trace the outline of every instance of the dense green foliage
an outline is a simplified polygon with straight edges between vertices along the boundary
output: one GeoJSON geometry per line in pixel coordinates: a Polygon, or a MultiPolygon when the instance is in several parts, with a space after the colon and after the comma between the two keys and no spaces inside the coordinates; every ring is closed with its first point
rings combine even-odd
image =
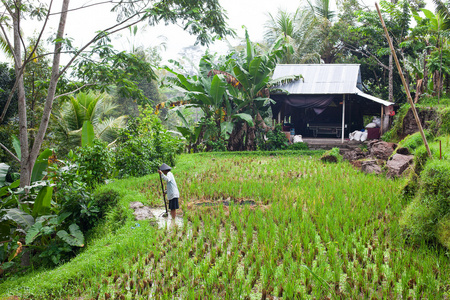
{"type": "Polygon", "coordinates": [[[272,156],[265,152],[254,153],[245,152],[232,155],[228,153],[205,153],[183,156],[174,172],[181,194],[181,209],[184,214],[182,227],[157,228],[147,221],[135,221],[128,203],[138,200],[151,206],[162,202],[158,176],[154,175],[117,181],[100,188],[99,193],[118,195],[118,204],[108,212],[105,221],[91,237],[84,252],[68,263],[54,270],[37,270],[23,277],[8,280],[0,285],[1,296],[13,295],[38,299],[76,297],[104,299],[108,297],[156,297],[164,295],[169,298],[257,298],[274,296],[285,299],[302,298],[422,298],[445,298],[449,292],[447,282],[450,271],[445,251],[433,250],[420,244],[413,248],[404,242],[398,222],[403,206],[398,197],[402,180],[388,180],[384,178],[360,173],[346,163],[322,164],[317,156],[303,156],[298,152],[288,156],[272,156]],[[240,200],[254,201],[255,205],[238,205],[240,200]],[[214,204],[209,206],[193,205],[205,201],[214,204]],[[222,205],[227,198],[230,206],[222,205]]]}
{"type": "MultiPolygon", "coordinates": [[[[265,136],[262,137],[264,141],[258,141],[258,147],[262,150],[266,150],[270,151],[277,150],[283,150],[289,148],[287,136],[282,132],[281,128],[282,130],[281,124],[279,124],[275,126],[274,130],[267,132],[265,136]]],[[[290,149],[293,150],[303,150],[301,149],[290,149]]]]}
{"type": "Polygon", "coordinates": [[[84,246],[84,236],[103,220],[106,212],[117,200],[116,193],[97,194],[93,195],[93,189],[120,175],[125,176],[145,175],[154,172],[162,162],[175,166],[175,155],[181,151],[180,139],[172,136],[162,127],[161,120],[148,108],[141,111],[141,116],[132,120],[127,129],[123,130],[121,137],[115,144],[114,148],[97,139],[68,153],[67,159],[57,159],[55,153],[48,149],[40,155],[33,171],[31,186],[27,186],[28,192],[18,188],[20,180],[9,182],[8,172],[9,166],[3,164],[1,173],[0,200],[1,234],[2,240],[7,240],[2,248],[1,261],[4,276],[19,270],[20,260],[24,252],[16,249],[20,248],[19,241],[28,249],[27,253],[35,267],[61,264],[76,255],[79,249],[84,246]],[[124,169],[115,169],[120,166],[124,169]]]}
{"type": "Polygon", "coordinates": [[[307,143],[303,142],[297,142],[299,143],[295,143],[288,145],[287,149],[290,150],[309,150],[309,147],[307,143]]]}
{"type": "Polygon", "coordinates": [[[404,233],[410,241],[414,243],[433,242],[437,241],[446,246],[450,245],[450,235],[449,228],[439,224],[449,218],[450,210],[450,203],[448,200],[450,197],[450,160],[433,160],[427,163],[420,175],[418,191],[415,197],[402,214],[400,224],[404,229],[404,233]]]}
{"type": "Polygon", "coordinates": [[[53,114],[53,119],[57,126],[55,132],[58,138],[59,143],[58,147],[59,153],[64,153],[74,147],[82,145],[82,131],[83,125],[87,120],[92,124],[95,138],[99,139],[108,143],[112,143],[116,140],[118,130],[126,126],[126,116],[122,115],[115,117],[111,117],[117,107],[114,103],[111,97],[104,93],[99,93],[92,91],[86,93],[80,92],[74,96],[70,96],[61,106],[61,109],[53,114]]]}
{"type": "Polygon", "coordinates": [[[174,137],[163,127],[159,118],[154,114],[152,109],[148,106],[142,110],[139,117],[130,119],[127,128],[121,131],[117,147],[115,149],[115,161],[119,177],[125,177],[132,176],[136,177],[146,175],[155,172],[163,162],[171,166],[175,166],[175,158],[176,154],[181,152],[183,146],[178,137],[174,137]]]}
{"type": "Polygon", "coordinates": [[[114,162],[114,155],[110,149],[108,149],[107,144],[101,140],[95,139],[92,146],[85,146],[76,148],[76,153],[74,157],[74,161],[80,170],[80,174],[85,182],[92,188],[99,184],[104,184],[107,179],[115,177],[114,174],[115,169],[114,162]]]}

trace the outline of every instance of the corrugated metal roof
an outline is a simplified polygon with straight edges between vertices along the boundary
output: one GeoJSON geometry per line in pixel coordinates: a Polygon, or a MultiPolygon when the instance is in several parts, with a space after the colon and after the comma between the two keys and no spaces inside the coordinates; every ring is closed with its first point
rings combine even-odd
{"type": "Polygon", "coordinates": [[[387,106],[395,104],[361,92],[362,84],[359,64],[280,64],[275,67],[273,79],[291,75],[302,75],[304,79],[279,86],[279,88],[286,90],[291,94],[357,94],[357,95],[381,104],[387,106]]]}
{"type": "Polygon", "coordinates": [[[274,79],[291,75],[301,75],[305,79],[280,86],[280,88],[287,90],[291,94],[354,94],[355,87],[360,86],[361,82],[360,75],[360,64],[280,64],[275,67],[273,77],[274,79]]]}
{"type": "Polygon", "coordinates": [[[394,103],[384,100],[381,99],[365,93],[356,88],[355,89],[357,95],[365,98],[383,105],[386,106],[394,105],[396,103],[394,103]]]}

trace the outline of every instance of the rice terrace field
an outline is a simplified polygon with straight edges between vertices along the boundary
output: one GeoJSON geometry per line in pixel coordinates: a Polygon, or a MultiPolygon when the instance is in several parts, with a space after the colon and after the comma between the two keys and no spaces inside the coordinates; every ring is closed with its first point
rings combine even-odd
{"type": "Polygon", "coordinates": [[[107,234],[99,233],[92,237],[83,253],[59,268],[48,272],[38,271],[23,278],[6,282],[0,286],[3,295],[15,295],[33,299],[256,299],[448,299],[450,294],[448,252],[433,245],[409,245],[402,234],[397,220],[407,203],[399,196],[404,180],[388,180],[384,176],[368,175],[359,172],[346,162],[327,164],[321,162],[318,155],[311,152],[276,152],[271,155],[259,153],[209,153],[181,156],[173,171],[181,193],[180,200],[184,220],[182,226],[159,228],[148,221],[134,221],[127,205],[132,201],[144,201],[148,205],[162,205],[159,177],[155,174],[150,176],[113,182],[109,186],[127,193],[118,203],[123,209],[123,225],[107,234]]]}

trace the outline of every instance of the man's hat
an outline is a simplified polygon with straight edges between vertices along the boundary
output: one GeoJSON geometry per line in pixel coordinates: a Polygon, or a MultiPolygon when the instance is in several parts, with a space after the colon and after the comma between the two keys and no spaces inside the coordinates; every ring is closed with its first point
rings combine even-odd
{"type": "Polygon", "coordinates": [[[167,171],[171,170],[171,167],[164,163],[160,166],[159,170],[160,169],[162,171],[166,171],[167,169],[167,171]]]}

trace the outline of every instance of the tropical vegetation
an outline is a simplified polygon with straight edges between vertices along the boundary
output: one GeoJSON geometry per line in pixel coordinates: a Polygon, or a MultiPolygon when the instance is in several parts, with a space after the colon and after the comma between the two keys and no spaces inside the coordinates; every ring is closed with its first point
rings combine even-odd
{"type": "MultiPolygon", "coordinates": [[[[420,134],[405,135],[403,121],[411,111],[376,10],[356,0],[339,1],[335,10],[329,0],[306,1],[295,11],[280,10],[260,23],[266,29],[263,41],[251,40],[247,30],[241,44],[220,55],[207,51],[192,65],[174,58],[162,67],[158,47],[145,49],[133,44],[127,52],[113,48],[113,34],[128,29],[132,39],[138,33],[138,24],[179,23],[203,45],[234,34],[218,1],[119,1],[112,6],[118,20],[110,29],[99,29],[86,44],[78,48],[64,30],[67,16],[71,14],[70,0],[62,1],[61,13],[56,14],[52,3],[19,0],[0,3],[6,16],[0,20],[0,46],[13,63],[0,63],[0,296],[40,299],[77,297],[102,299],[153,298],[293,299],[414,298],[449,298],[448,250],[450,246],[449,165],[450,99],[449,2],[435,0],[434,10],[420,1],[381,1],[381,11],[419,113],[430,116],[424,125],[431,152],[429,157],[420,134]],[[274,68],[281,63],[333,63],[360,64],[364,91],[395,103],[398,108],[391,129],[381,139],[398,144],[396,151],[406,151],[415,157],[405,177],[392,180],[382,176],[362,174],[343,159],[338,147],[327,152],[309,150],[306,143],[289,144],[281,124],[274,124],[271,111],[272,95],[280,84],[301,80],[304,74],[273,79],[274,68]],[[181,226],[160,228],[154,221],[136,221],[129,206],[134,201],[151,207],[162,206],[161,187],[155,172],[163,162],[171,165],[181,191],[181,226]],[[28,19],[42,25],[42,31],[26,38],[21,27],[28,19]],[[46,31],[48,19],[59,17],[58,29],[50,34],[46,31]],[[62,65],[62,54],[69,58],[62,65]]],[[[105,1],[94,1],[96,5],[105,5],[105,1]]]]}

